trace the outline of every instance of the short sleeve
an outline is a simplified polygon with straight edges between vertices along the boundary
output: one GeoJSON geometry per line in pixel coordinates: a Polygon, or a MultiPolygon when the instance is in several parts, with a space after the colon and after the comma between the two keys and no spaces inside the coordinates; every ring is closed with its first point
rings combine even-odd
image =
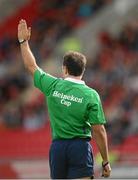
{"type": "Polygon", "coordinates": [[[34,74],[34,86],[36,87],[46,95],[49,95],[52,88],[54,84],[57,80],[57,78],[50,75],[46,73],[40,69],[37,69],[34,74]]]}
{"type": "Polygon", "coordinates": [[[89,116],[89,123],[92,125],[105,124],[106,122],[105,117],[102,106],[101,101],[99,95],[95,90],[92,96],[91,101],[91,102],[89,106],[89,114],[88,112],[89,116]]]}

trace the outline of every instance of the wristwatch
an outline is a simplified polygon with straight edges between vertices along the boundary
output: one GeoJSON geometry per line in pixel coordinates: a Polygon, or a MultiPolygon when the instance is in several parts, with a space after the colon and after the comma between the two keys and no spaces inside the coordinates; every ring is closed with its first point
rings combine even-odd
{"type": "Polygon", "coordinates": [[[20,39],[18,40],[21,45],[23,43],[27,40],[24,39],[20,39]]]}
{"type": "Polygon", "coordinates": [[[108,160],[107,162],[103,163],[102,161],[102,167],[105,168],[105,166],[109,164],[108,160]]]}

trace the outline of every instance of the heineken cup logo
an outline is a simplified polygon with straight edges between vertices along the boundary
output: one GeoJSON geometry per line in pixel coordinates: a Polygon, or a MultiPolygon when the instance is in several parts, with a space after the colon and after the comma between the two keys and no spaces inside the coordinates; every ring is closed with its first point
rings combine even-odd
{"type": "Polygon", "coordinates": [[[74,102],[78,103],[82,103],[83,99],[83,98],[76,97],[73,95],[66,95],[62,93],[57,92],[59,91],[54,91],[53,94],[53,96],[61,99],[60,103],[61,101],[61,105],[62,104],[68,107],[71,106],[71,101],[74,102]]]}

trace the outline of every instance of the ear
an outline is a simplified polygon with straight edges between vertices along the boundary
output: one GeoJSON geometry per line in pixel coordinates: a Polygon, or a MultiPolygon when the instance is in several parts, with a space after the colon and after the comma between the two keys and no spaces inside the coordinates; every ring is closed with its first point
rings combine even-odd
{"type": "Polygon", "coordinates": [[[68,71],[66,67],[67,66],[62,66],[62,69],[65,75],[68,75],[68,71]]]}
{"type": "Polygon", "coordinates": [[[65,67],[65,74],[68,75],[68,70],[66,66],[65,67]]]}

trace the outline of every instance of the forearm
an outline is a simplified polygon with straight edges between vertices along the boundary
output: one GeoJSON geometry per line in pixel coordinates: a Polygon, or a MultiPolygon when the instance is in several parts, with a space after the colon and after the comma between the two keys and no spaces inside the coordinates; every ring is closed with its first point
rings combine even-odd
{"type": "Polygon", "coordinates": [[[37,68],[38,70],[38,66],[37,66],[35,58],[31,51],[29,46],[28,41],[23,42],[25,43],[20,44],[21,52],[23,60],[25,66],[32,75],[34,73],[37,68]]]}
{"type": "Polygon", "coordinates": [[[99,150],[103,160],[103,162],[105,162],[109,161],[108,150],[107,136],[106,131],[103,125],[100,125],[99,128],[93,128],[93,135],[95,139],[99,150]]]}

